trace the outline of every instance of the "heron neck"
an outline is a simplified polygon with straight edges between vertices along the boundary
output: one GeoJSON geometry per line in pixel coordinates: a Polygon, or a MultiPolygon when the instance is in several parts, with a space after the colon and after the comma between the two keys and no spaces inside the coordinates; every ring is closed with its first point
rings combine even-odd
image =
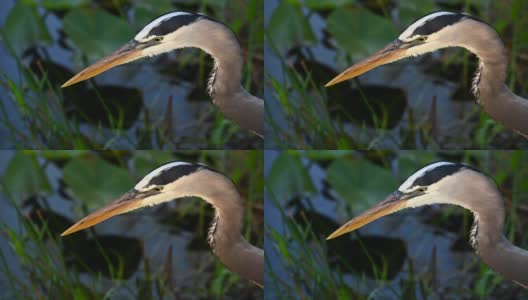
{"type": "Polygon", "coordinates": [[[264,104],[262,100],[249,94],[241,85],[242,70],[244,61],[239,43],[233,32],[222,24],[211,21],[200,23],[199,25],[204,27],[201,31],[208,33],[196,38],[199,47],[209,54],[214,58],[214,67],[208,81],[208,91],[213,100],[214,104],[223,112],[225,116],[244,128],[251,130],[261,136],[263,135],[264,119],[264,104]]]}
{"type": "Polygon", "coordinates": [[[472,244],[477,253],[490,268],[511,280],[515,281],[524,286],[528,286],[528,251],[524,250],[513,245],[510,241],[506,239],[502,233],[505,215],[503,200],[498,190],[492,184],[478,188],[482,192],[474,191],[480,197],[472,197],[479,203],[472,203],[470,209],[475,213],[475,223],[471,234],[472,244]]]}
{"type": "Polygon", "coordinates": [[[264,251],[252,245],[244,239],[240,232],[241,232],[243,214],[243,207],[242,200],[239,193],[233,183],[228,178],[223,178],[212,184],[219,184],[224,186],[221,188],[209,190],[213,191],[200,196],[215,207],[216,211],[216,215],[209,231],[208,241],[214,253],[218,256],[222,263],[232,271],[247,279],[263,284],[264,270],[264,251]]]}
{"type": "Polygon", "coordinates": [[[485,261],[488,266],[505,277],[516,282],[525,288],[528,288],[528,251],[515,246],[511,242],[501,235],[498,243],[490,247],[482,247],[479,251],[480,257],[485,261]]]}
{"type": "Polygon", "coordinates": [[[528,114],[528,101],[512,93],[504,83],[506,78],[507,66],[507,55],[502,41],[497,32],[491,26],[478,22],[478,26],[472,27],[472,39],[466,39],[461,42],[463,46],[478,56],[479,60],[479,65],[473,80],[472,90],[479,103],[488,114],[508,128],[519,132],[528,136],[528,122],[525,121],[528,114]]]}

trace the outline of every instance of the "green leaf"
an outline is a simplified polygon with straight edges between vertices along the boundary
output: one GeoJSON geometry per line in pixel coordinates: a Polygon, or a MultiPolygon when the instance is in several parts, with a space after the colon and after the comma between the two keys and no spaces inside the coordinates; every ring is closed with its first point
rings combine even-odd
{"type": "Polygon", "coordinates": [[[266,186],[277,198],[285,201],[296,195],[311,193],[315,193],[315,188],[308,172],[302,163],[301,159],[297,156],[293,156],[283,152],[274,162],[266,179],[266,186]]]}
{"type": "Polygon", "coordinates": [[[133,187],[133,181],[125,169],[113,165],[95,156],[91,156],[72,160],[67,163],[63,170],[63,179],[76,197],[86,204],[89,209],[93,209],[100,206],[103,203],[108,203],[133,187]]]}
{"type": "Polygon", "coordinates": [[[29,109],[24,96],[24,91],[21,86],[19,86],[13,81],[8,77],[6,75],[5,80],[5,81],[9,87],[10,92],[11,91],[13,99],[17,104],[20,111],[23,115],[29,115],[29,113],[30,109],[29,109]]]}
{"type": "Polygon", "coordinates": [[[341,158],[334,161],[329,167],[326,174],[327,179],[330,184],[344,201],[352,204],[354,211],[362,211],[381,201],[398,187],[397,180],[389,170],[378,166],[366,160],[360,159],[353,160],[341,158]]]}
{"type": "Polygon", "coordinates": [[[390,42],[398,37],[398,32],[390,20],[374,14],[366,10],[353,10],[339,9],[331,13],[327,20],[327,29],[343,49],[356,58],[361,58],[370,54],[378,50],[390,42]]]}
{"type": "Polygon", "coordinates": [[[164,164],[173,161],[177,161],[170,152],[157,150],[149,150],[147,151],[136,151],[133,158],[134,164],[134,168],[136,173],[139,177],[145,175],[164,164]]]}
{"type": "Polygon", "coordinates": [[[135,23],[138,25],[136,29],[141,29],[141,27],[146,25],[158,17],[174,9],[171,4],[171,3],[165,0],[150,0],[148,1],[140,1],[135,3],[134,16],[135,23]]]}
{"type": "Polygon", "coordinates": [[[64,30],[76,46],[92,60],[98,59],[111,53],[126,43],[134,37],[134,33],[130,28],[126,20],[114,16],[102,10],[88,9],[80,9],[72,9],[64,18],[64,30]]]}
{"type": "Polygon", "coordinates": [[[91,3],[91,0],[43,0],[42,3],[43,7],[50,10],[65,10],[84,5],[91,3]]]}
{"type": "Polygon", "coordinates": [[[14,201],[20,203],[30,197],[50,193],[51,189],[48,179],[43,169],[35,156],[26,154],[22,152],[17,152],[12,159],[11,159],[2,179],[3,188],[5,191],[7,196],[14,201]]]}
{"type": "Polygon", "coordinates": [[[317,10],[326,9],[334,9],[341,6],[349,5],[353,4],[357,1],[355,0],[306,0],[305,3],[306,7],[317,10]]]}
{"type": "Polygon", "coordinates": [[[316,39],[314,34],[308,21],[303,13],[300,5],[291,4],[291,1],[281,1],[279,5],[275,10],[270,19],[268,27],[269,36],[272,40],[272,43],[277,46],[280,51],[284,52],[293,47],[296,46],[315,42],[316,39]]]}
{"type": "Polygon", "coordinates": [[[45,150],[43,151],[34,151],[36,152],[44,158],[52,160],[64,159],[68,159],[80,156],[88,155],[92,152],[88,150],[45,150]]]}
{"type": "Polygon", "coordinates": [[[38,12],[35,4],[27,1],[18,1],[8,14],[5,24],[1,29],[4,37],[16,53],[21,54],[26,49],[32,46],[42,43],[47,43],[51,42],[51,37],[44,22],[38,12]]]}
{"type": "Polygon", "coordinates": [[[407,27],[411,25],[415,21],[424,16],[432,12],[440,10],[439,9],[434,0],[407,0],[400,3],[398,12],[399,14],[399,19],[402,25],[407,27]]]}
{"type": "Polygon", "coordinates": [[[402,150],[399,154],[398,161],[399,183],[401,182],[426,165],[439,160],[435,153],[430,151],[424,150],[402,150]]]}
{"type": "MultiPolygon", "coordinates": [[[[304,157],[308,158],[311,160],[324,160],[335,159],[339,157],[349,156],[355,153],[355,150],[324,150],[322,151],[316,151],[296,152],[299,154],[304,157]]],[[[294,152],[295,154],[296,150],[289,150],[294,152]]]]}

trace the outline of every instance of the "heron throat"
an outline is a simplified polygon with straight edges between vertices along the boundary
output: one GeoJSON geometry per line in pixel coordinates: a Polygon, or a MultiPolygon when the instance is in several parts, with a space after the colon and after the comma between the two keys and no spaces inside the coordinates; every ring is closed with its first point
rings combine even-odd
{"type": "Polygon", "coordinates": [[[208,232],[207,238],[207,242],[211,248],[214,254],[216,255],[216,245],[215,236],[219,220],[219,216],[217,212],[215,212],[215,216],[211,222],[208,232]]]}
{"type": "Polygon", "coordinates": [[[208,95],[213,99],[214,102],[215,94],[215,85],[217,74],[218,68],[218,64],[216,60],[215,59],[214,64],[213,69],[212,69],[207,82],[207,91],[208,95]]]}
{"type": "Polygon", "coordinates": [[[481,104],[480,97],[480,93],[479,86],[481,78],[482,71],[484,66],[482,62],[482,61],[479,60],[479,64],[475,72],[475,74],[473,78],[472,83],[471,91],[474,96],[476,99],[478,104],[481,104]]]}
{"type": "Polygon", "coordinates": [[[472,214],[474,215],[474,222],[470,231],[470,238],[469,240],[471,247],[475,250],[477,254],[479,254],[478,241],[477,237],[478,233],[478,218],[476,214],[472,214]]]}

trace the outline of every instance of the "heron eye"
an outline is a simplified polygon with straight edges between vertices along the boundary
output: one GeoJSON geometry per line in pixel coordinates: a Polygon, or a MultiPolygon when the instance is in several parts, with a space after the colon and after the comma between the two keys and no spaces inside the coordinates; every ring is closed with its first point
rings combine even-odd
{"type": "Polygon", "coordinates": [[[423,187],[421,187],[416,190],[419,192],[426,192],[427,188],[423,187]]]}
{"type": "Polygon", "coordinates": [[[416,40],[423,42],[427,40],[427,37],[423,36],[420,37],[416,40]]]}
{"type": "Polygon", "coordinates": [[[157,191],[161,191],[162,189],[162,187],[156,187],[152,190],[157,191]]]}
{"type": "Polygon", "coordinates": [[[153,41],[160,42],[164,39],[161,37],[157,37],[153,39],[155,40],[153,41]]]}

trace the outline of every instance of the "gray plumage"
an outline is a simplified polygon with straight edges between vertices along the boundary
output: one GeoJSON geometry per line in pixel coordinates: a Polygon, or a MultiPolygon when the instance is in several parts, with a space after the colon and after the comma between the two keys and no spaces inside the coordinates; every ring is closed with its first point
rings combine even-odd
{"type": "Polygon", "coordinates": [[[234,121],[242,127],[249,129],[262,136],[264,128],[264,101],[248,93],[240,84],[242,76],[243,58],[239,44],[233,32],[220,23],[206,19],[198,22],[193,25],[193,30],[199,33],[194,38],[190,43],[204,50],[214,58],[215,64],[208,82],[208,91],[212,98],[215,105],[224,113],[226,117],[234,121]]]}
{"type": "Polygon", "coordinates": [[[215,216],[208,231],[207,240],[214,253],[227,268],[245,278],[255,282],[262,286],[264,281],[264,251],[246,241],[241,234],[244,206],[240,194],[232,181],[223,174],[204,165],[181,162],[173,162],[164,165],[152,171],[136,184],[134,188],[109,204],[85,217],[65,231],[62,236],[90,227],[116,215],[128,212],[137,209],[187,197],[200,197],[215,208],[215,216]]]}
{"type": "Polygon", "coordinates": [[[475,168],[464,164],[445,162],[437,162],[426,166],[416,172],[411,176],[393,193],[380,203],[344,224],[328,237],[328,240],[357,229],[379,218],[403,209],[435,204],[453,204],[466,208],[474,213],[475,221],[470,233],[470,243],[477,253],[490,268],[522,286],[528,289],[528,251],[517,247],[507,240],[502,233],[505,217],[505,211],[503,199],[494,181],[487,175],[475,168]]]}
{"type": "Polygon", "coordinates": [[[142,206],[149,206],[179,198],[193,196],[200,197],[215,208],[215,215],[208,232],[207,240],[213,251],[227,268],[243,277],[262,285],[264,280],[264,251],[250,244],[241,236],[242,222],[244,209],[241,196],[234,184],[230,179],[221,173],[203,165],[181,163],[177,162],[167,164],[153,171],[134,187],[141,192],[147,193],[153,189],[162,188],[157,198],[144,198],[142,206]],[[173,181],[156,186],[144,185],[156,180],[159,176],[166,177],[171,175],[173,181]]]}
{"type": "Polygon", "coordinates": [[[507,68],[507,57],[503,42],[494,28],[482,21],[465,14],[445,12],[436,12],[425,16],[415,22],[402,33],[399,38],[377,52],[349,68],[330,81],[326,87],[360,75],[375,67],[408,57],[420,55],[444,48],[451,47],[462,47],[474,53],[479,58],[479,66],[473,80],[472,91],[481,107],[493,118],[506,127],[528,137],[528,100],[520,97],[511,92],[505,84],[507,68]]]}
{"type": "Polygon", "coordinates": [[[479,66],[477,70],[473,84],[472,90],[479,103],[488,114],[508,128],[517,131],[525,136],[528,136],[528,100],[520,97],[511,92],[505,84],[507,68],[507,55],[502,41],[497,32],[490,26],[485,23],[471,19],[467,19],[454,28],[455,32],[448,37],[453,39],[453,43],[465,48],[474,53],[479,59],[479,66]],[[470,34],[460,34],[460,32],[466,32],[470,34]]]}
{"type": "Polygon", "coordinates": [[[505,277],[516,282],[522,286],[528,289],[528,251],[515,246],[503,235],[502,231],[504,226],[505,214],[504,201],[495,184],[490,178],[483,174],[466,168],[443,185],[450,185],[453,187],[444,194],[451,200],[443,202],[462,206],[474,213],[475,222],[473,226],[471,237],[471,243],[477,253],[490,268],[501,274],[505,277]]]}
{"type": "Polygon", "coordinates": [[[212,222],[208,235],[208,241],[215,255],[217,255],[225,266],[242,277],[263,285],[264,279],[264,251],[252,245],[243,238],[240,233],[242,228],[243,210],[244,211],[242,200],[238,191],[231,180],[219,173],[208,170],[202,170],[193,180],[198,180],[202,190],[193,194],[200,197],[212,205],[215,209],[215,217],[212,222]]]}
{"type": "Polygon", "coordinates": [[[145,57],[150,57],[178,49],[190,47],[198,48],[203,50],[214,58],[214,67],[208,80],[207,90],[215,105],[230,119],[242,127],[251,131],[262,137],[264,132],[264,101],[248,93],[240,84],[242,76],[243,57],[238,40],[232,31],[223,24],[204,15],[181,12],[172,12],[160,17],[148,24],[136,35],[134,39],[118,50],[83,70],[65,83],[62,87],[68,86],[92,77],[118,65],[124,64],[145,57]]]}

